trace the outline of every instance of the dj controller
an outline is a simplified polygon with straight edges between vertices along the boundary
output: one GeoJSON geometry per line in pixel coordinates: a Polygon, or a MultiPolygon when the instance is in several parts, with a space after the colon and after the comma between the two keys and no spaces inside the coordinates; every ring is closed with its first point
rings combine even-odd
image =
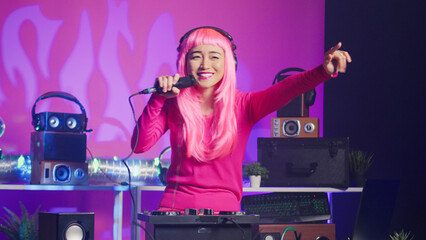
{"type": "Polygon", "coordinates": [[[252,224],[259,223],[260,215],[250,215],[245,212],[226,212],[222,211],[215,215],[213,211],[209,209],[200,209],[199,212],[194,209],[189,209],[190,213],[182,212],[178,211],[174,212],[154,211],[150,213],[145,213],[139,214],[139,220],[149,223],[154,224],[227,224],[252,224]]]}
{"type": "Polygon", "coordinates": [[[225,240],[231,240],[240,239],[251,240],[258,231],[260,216],[238,211],[234,212],[223,211],[216,213],[210,209],[187,209],[183,212],[177,211],[157,211],[138,213],[138,219],[145,222],[146,230],[150,233],[144,238],[147,240],[151,239],[150,234],[154,240],[167,240],[171,239],[178,240],[198,239],[203,240],[214,240],[218,239],[225,240]]]}

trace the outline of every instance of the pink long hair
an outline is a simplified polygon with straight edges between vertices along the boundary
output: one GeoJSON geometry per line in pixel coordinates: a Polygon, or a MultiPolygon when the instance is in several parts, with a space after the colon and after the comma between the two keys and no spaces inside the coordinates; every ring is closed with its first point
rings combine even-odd
{"type": "Polygon", "coordinates": [[[204,129],[204,117],[201,110],[199,94],[196,88],[188,88],[182,89],[177,99],[178,107],[183,118],[183,140],[186,144],[188,157],[192,156],[200,162],[208,162],[214,159],[221,158],[228,154],[235,148],[237,133],[237,126],[235,112],[236,71],[235,61],[230,41],[220,33],[215,30],[208,28],[201,28],[191,33],[182,43],[177,62],[178,73],[182,76],[187,76],[186,61],[187,54],[190,49],[199,45],[211,45],[221,47],[225,53],[225,64],[224,75],[214,93],[213,123],[209,129],[204,129]],[[203,140],[204,131],[211,131],[212,139],[208,142],[203,140]]]}

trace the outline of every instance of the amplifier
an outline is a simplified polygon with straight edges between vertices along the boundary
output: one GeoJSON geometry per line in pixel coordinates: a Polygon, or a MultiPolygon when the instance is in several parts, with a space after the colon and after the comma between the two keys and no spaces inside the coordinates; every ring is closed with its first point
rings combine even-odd
{"type": "Polygon", "coordinates": [[[262,186],[269,187],[333,187],[344,188],[349,186],[349,173],[348,150],[349,138],[258,138],[258,162],[269,170],[269,178],[262,181],[262,186]]]}
{"type": "MultiPolygon", "coordinates": [[[[291,227],[295,229],[297,233],[297,235],[301,234],[301,239],[312,240],[336,240],[335,228],[335,224],[327,224],[322,224],[265,224],[267,225],[260,224],[259,227],[260,236],[260,240],[280,240],[283,233],[287,228],[291,227]]],[[[292,230],[288,230],[282,240],[295,240],[294,232],[292,230]]]]}

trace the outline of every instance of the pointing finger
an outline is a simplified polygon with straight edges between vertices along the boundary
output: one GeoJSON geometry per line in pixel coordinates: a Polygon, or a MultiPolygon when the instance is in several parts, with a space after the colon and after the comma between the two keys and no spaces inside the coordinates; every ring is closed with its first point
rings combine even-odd
{"type": "Polygon", "coordinates": [[[326,54],[332,54],[339,49],[342,45],[342,44],[340,41],[339,43],[331,48],[326,54]]]}

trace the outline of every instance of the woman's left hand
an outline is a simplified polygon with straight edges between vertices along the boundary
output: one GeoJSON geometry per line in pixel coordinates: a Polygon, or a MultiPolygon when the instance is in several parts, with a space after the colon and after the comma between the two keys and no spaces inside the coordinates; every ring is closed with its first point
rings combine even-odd
{"type": "Polygon", "coordinates": [[[346,72],[347,64],[348,63],[352,62],[352,61],[351,57],[347,51],[345,51],[339,50],[342,45],[341,41],[339,43],[326,52],[324,56],[323,65],[324,68],[328,74],[333,75],[339,72],[343,73],[346,72]]]}

